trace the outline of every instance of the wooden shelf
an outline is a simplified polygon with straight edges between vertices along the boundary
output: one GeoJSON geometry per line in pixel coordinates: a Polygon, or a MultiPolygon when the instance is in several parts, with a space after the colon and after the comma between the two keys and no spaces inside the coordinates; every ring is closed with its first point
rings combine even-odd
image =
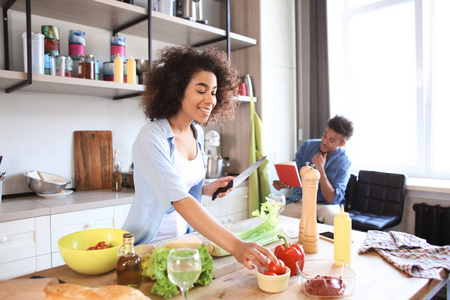
{"type": "MultiPolygon", "coordinates": [[[[38,74],[33,74],[32,80],[32,84],[24,87],[20,91],[58,94],[75,95],[85,95],[109,98],[119,97],[144,92],[144,86],[139,84],[120,83],[98,80],[93,80],[74,78],[54,76],[38,74]]],[[[23,81],[27,79],[27,74],[23,72],[0,70],[0,89],[3,90],[23,81]]]]}
{"type": "MultiPolygon", "coordinates": [[[[20,91],[58,94],[81,95],[104,97],[111,99],[117,97],[138,93],[142,93],[144,90],[144,85],[138,84],[119,83],[99,80],[93,80],[74,78],[54,76],[38,74],[33,74],[32,80],[32,84],[21,88],[20,91]]],[[[0,90],[4,90],[27,79],[27,74],[23,72],[0,70],[0,90]]],[[[250,102],[250,97],[246,96],[239,96],[236,100],[243,102],[250,102]]],[[[257,102],[257,98],[255,96],[253,101],[257,102]]]]}
{"type": "MultiPolygon", "coordinates": [[[[108,30],[112,32],[119,27],[147,16],[148,11],[144,8],[115,0],[58,0],[56,4],[54,0],[33,0],[31,3],[31,11],[32,15],[36,15],[108,30]]],[[[188,44],[195,45],[226,37],[226,31],[221,29],[153,11],[152,12],[152,39],[168,43],[177,44],[188,44]]],[[[231,45],[231,51],[257,45],[256,40],[245,36],[234,33],[230,33],[231,45]]],[[[148,37],[148,22],[144,21],[130,28],[123,31],[123,33],[146,38],[148,37]]],[[[9,9],[17,11],[25,12],[25,0],[19,0],[9,9]]],[[[207,45],[226,50],[226,40],[207,45]]],[[[7,0],[1,0],[2,7],[6,4],[7,0]]]]}

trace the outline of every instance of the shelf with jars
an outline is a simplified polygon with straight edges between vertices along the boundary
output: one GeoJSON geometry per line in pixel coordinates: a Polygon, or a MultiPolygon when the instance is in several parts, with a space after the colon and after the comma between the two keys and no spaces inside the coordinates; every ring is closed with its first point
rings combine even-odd
{"type": "MultiPolygon", "coordinates": [[[[227,40],[227,31],[222,29],[194,22],[177,17],[154,11],[150,11],[142,7],[115,0],[59,0],[56,6],[53,0],[20,0],[12,1],[0,0],[3,9],[25,12],[28,19],[30,14],[107,30],[115,34],[119,32],[125,34],[173,44],[190,44],[194,46],[213,46],[226,51],[228,47],[227,40]]],[[[13,71],[8,70],[9,66],[7,51],[5,51],[5,70],[0,70],[0,88],[8,93],[18,90],[30,92],[39,92],[80,95],[89,95],[119,99],[136,97],[140,95],[144,89],[144,85],[134,84],[126,84],[94,80],[90,81],[76,78],[68,78],[13,71]]],[[[257,44],[257,40],[229,31],[230,51],[253,46],[257,44]]],[[[8,46],[8,37],[4,35],[5,50],[8,46]]],[[[149,53],[151,53],[151,42],[149,42],[149,53]]],[[[7,12],[4,24],[8,22],[7,12]]]]}

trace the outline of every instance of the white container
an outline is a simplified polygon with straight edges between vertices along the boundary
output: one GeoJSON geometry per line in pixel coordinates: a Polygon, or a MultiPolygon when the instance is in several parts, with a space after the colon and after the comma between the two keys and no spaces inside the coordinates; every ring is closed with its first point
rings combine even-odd
{"type": "MultiPolygon", "coordinates": [[[[44,74],[44,35],[40,33],[32,33],[31,45],[32,61],[32,72],[39,74],[44,74]]],[[[27,65],[27,34],[26,32],[22,34],[23,42],[24,64],[24,72],[28,72],[27,65]]]]}

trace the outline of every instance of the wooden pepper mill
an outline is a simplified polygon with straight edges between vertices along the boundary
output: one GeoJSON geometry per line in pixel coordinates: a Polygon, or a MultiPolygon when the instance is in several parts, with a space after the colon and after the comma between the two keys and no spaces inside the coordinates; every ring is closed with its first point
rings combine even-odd
{"type": "Polygon", "coordinates": [[[320,173],[314,168],[313,164],[309,169],[305,171],[302,178],[305,178],[302,180],[303,190],[303,205],[307,204],[306,205],[306,221],[303,233],[303,248],[306,253],[317,253],[319,249],[319,236],[317,226],[317,217],[316,208],[317,198],[318,184],[320,177],[320,173]]]}
{"type": "MultiPolygon", "coordinates": [[[[304,197],[304,193],[303,195],[302,202],[302,208],[301,217],[299,225],[299,237],[298,241],[300,245],[301,244],[303,243],[303,237],[306,220],[306,215],[307,213],[306,206],[307,208],[306,201],[303,201],[304,197]]],[[[304,176],[304,173],[310,169],[309,162],[306,162],[306,166],[303,166],[300,170],[299,174],[302,181],[302,189],[304,186],[303,180],[304,176]]]]}

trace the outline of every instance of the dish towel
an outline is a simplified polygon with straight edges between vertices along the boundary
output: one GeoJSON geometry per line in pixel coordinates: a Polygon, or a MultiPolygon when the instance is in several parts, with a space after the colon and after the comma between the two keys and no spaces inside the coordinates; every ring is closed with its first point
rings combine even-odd
{"type": "MultiPolygon", "coordinates": [[[[267,167],[268,161],[267,159],[258,167],[257,171],[250,175],[249,180],[249,217],[253,217],[252,212],[256,210],[260,210],[260,204],[265,201],[265,197],[270,194],[270,185],[267,173],[267,167]]],[[[254,99],[251,97],[249,108],[250,112],[250,123],[251,127],[249,149],[249,165],[251,165],[264,156],[263,151],[262,134],[263,130],[262,121],[255,111],[254,106],[254,99]]]]}
{"type": "Polygon", "coordinates": [[[438,268],[444,268],[450,271],[450,246],[437,246],[431,245],[423,239],[410,234],[394,231],[386,232],[369,230],[363,244],[357,254],[363,254],[373,249],[396,267],[410,275],[416,277],[441,280],[438,268]]]}

